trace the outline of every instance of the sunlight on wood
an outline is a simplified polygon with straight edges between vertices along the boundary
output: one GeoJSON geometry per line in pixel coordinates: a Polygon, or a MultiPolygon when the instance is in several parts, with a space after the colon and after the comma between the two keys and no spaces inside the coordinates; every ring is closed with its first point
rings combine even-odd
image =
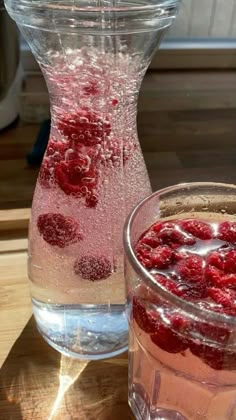
{"type": "Polygon", "coordinates": [[[61,359],[59,377],[59,386],[57,395],[54,403],[52,407],[51,412],[47,420],[52,420],[56,418],[58,410],[64,397],[66,393],[73,384],[79,377],[87,366],[89,362],[88,360],[78,360],[67,357],[62,354],[61,359]]]}

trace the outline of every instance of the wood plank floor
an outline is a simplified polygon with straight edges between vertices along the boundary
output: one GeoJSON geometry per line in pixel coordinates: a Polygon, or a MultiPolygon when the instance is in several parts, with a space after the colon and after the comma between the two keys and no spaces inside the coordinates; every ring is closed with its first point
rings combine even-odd
{"type": "MultiPolygon", "coordinates": [[[[236,72],[204,72],[178,72],[149,72],[145,77],[139,101],[138,127],[140,140],[152,182],[154,190],[176,183],[190,181],[215,181],[236,183],[236,72]]],[[[30,206],[38,170],[29,168],[26,163],[25,156],[34,142],[38,131],[38,126],[20,122],[17,126],[0,133],[0,209],[15,208],[21,208],[30,206]]]]}

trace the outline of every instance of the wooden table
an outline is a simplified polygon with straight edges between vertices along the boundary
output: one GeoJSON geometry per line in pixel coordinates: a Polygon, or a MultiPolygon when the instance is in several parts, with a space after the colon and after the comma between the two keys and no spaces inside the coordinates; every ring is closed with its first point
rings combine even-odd
{"type": "Polygon", "coordinates": [[[127,353],[115,358],[98,362],[81,362],[62,356],[48,345],[41,337],[37,331],[32,314],[27,280],[26,263],[26,252],[27,242],[26,238],[29,209],[19,209],[21,210],[0,211],[0,355],[0,420],[60,420],[119,420],[134,419],[127,403],[127,380],[128,366],[127,353]]]}

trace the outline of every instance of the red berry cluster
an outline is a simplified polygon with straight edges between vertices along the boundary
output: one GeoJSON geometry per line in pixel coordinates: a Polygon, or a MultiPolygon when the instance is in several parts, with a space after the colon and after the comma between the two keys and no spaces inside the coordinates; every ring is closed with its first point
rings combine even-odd
{"type": "MultiPolygon", "coordinates": [[[[209,223],[196,219],[179,220],[159,222],[151,226],[140,238],[136,246],[136,255],[141,264],[152,273],[156,282],[175,295],[185,300],[193,302],[209,310],[236,317],[236,222],[227,221],[213,226],[209,223]]],[[[196,355],[200,357],[210,366],[215,369],[232,368],[234,359],[234,368],[236,368],[236,354],[231,352],[226,349],[230,334],[229,329],[216,327],[202,322],[191,323],[178,314],[171,312],[170,308],[166,308],[165,323],[157,311],[147,309],[150,303],[158,303],[158,296],[153,300],[154,293],[143,292],[133,297],[133,316],[140,328],[149,334],[152,341],[162,349],[171,353],[181,352],[189,348],[196,355]],[[206,339],[198,340],[189,339],[189,331],[197,331],[196,336],[202,336],[206,339]],[[207,342],[206,338],[216,343],[211,345],[207,342]]]]}
{"type": "Polygon", "coordinates": [[[39,175],[39,181],[42,187],[47,188],[52,188],[58,185],[65,194],[72,196],[77,199],[83,199],[86,206],[91,208],[96,207],[98,200],[98,191],[99,167],[110,165],[114,167],[120,166],[121,162],[126,163],[135,150],[136,146],[134,142],[129,143],[121,142],[116,139],[110,137],[111,131],[111,126],[108,117],[98,113],[81,108],[75,112],[60,114],[57,117],[57,127],[59,131],[64,137],[64,141],[57,141],[51,138],[41,168],[39,175]]]}

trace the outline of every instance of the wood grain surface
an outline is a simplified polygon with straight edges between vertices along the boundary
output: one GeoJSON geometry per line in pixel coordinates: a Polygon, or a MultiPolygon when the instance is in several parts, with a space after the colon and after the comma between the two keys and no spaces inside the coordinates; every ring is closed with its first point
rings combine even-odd
{"type": "Polygon", "coordinates": [[[11,241],[0,241],[0,368],[12,346],[29,319],[32,313],[27,278],[26,241],[25,239],[25,244],[17,249],[17,242],[13,245],[11,241]]]}
{"type": "Polygon", "coordinates": [[[36,329],[33,317],[16,342],[1,369],[0,384],[0,420],[129,420],[134,419],[127,402],[127,389],[128,361],[126,353],[117,358],[96,362],[84,362],[62,356],[50,347],[40,336],[36,329]]]}

